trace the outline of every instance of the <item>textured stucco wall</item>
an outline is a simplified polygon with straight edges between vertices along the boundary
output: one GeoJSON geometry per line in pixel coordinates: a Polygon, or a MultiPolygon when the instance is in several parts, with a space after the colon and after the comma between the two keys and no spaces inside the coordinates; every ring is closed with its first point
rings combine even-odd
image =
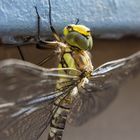
{"type": "MultiPolygon", "coordinates": [[[[52,11],[53,23],[55,27],[58,31],[62,31],[63,27],[70,23],[74,23],[77,16],[80,20],[80,23],[86,25],[90,27],[94,33],[95,37],[115,38],[118,38],[125,35],[133,35],[140,36],[140,0],[135,0],[131,1],[125,0],[72,0],[51,0],[52,6],[52,11]]],[[[36,32],[36,20],[37,22],[35,10],[33,6],[37,6],[40,14],[42,18],[41,19],[42,33],[50,33],[48,22],[48,0],[0,0],[0,36],[15,35],[34,35],[36,32]]]]}

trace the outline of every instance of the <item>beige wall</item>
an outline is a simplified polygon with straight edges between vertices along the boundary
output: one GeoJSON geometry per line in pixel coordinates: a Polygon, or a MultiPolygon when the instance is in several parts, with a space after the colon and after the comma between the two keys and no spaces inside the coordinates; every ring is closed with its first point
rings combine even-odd
{"type": "MultiPolygon", "coordinates": [[[[64,134],[63,140],[139,140],[140,138],[140,76],[125,84],[120,90],[119,94],[115,101],[103,112],[98,116],[94,118],[84,125],[80,127],[72,127],[67,124],[64,134]]],[[[47,135],[46,131],[39,140],[46,140],[47,135]]]]}
{"type": "MultiPolygon", "coordinates": [[[[63,140],[86,140],[84,139],[91,140],[125,140],[123,139],[130,140],[139,140],[140,138],[140,82],[140,76],[130,81],[122,87],[118,96],[114,102],[100,115],[93,119],[83,126],[82,126],[78,128],[72,127],[68,125],[67,124],[66,129],[63,140]]],[[[127,56],[139,50],[140,50],[140,40],[138,39],[134,39],[128,38],[130,39],[125,39],[117,41],[113,40],[94,40],[93,59],[92,57],[93,62],[96,67],[101,64],[105,62],[109,61],[113,59],[116,59],[127,56]]],[[[35,46],[23,46],[21,48],[23,52],[26,59],[27,60],[37,64],[39,62],[48,55],[48,51],[42,51],[35,49],[35,46]]],[[[11,45],[6,46],[1,44],[0,49],[0,59],[10,58],[12,57],[17,58],[21,58],[20,57],[16,48],[15,50],[11,45]]],[[[42,140],[46,140],[46,134],[45,134],[39,139],[42,140]]],[[[46,67],[50,66],[50,64],[45,64],[46,67]]],[[[51,60],[54,62],[56,60],[55,58],[51,60]]]]}

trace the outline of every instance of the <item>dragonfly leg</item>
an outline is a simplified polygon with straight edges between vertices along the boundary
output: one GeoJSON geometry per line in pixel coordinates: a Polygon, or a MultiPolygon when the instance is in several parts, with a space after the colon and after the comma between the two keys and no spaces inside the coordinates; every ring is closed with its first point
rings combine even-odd
{"type": "MultiPolygon", "coordinates": [[[[41,40],[40,35],[40,15],[39,15],[37,7],[35,5],[35,8],[37,16],[37,36],[36,40],[37,38],[36,42],[37,40],[36,48],[40,49],[44,49],[45,43],[41,40]]],[[[45,48],[46,48],[46,47],[45,46],[45,48]]]]}
{"type": "Polygon", "coordinates": [[[35,8],[37,16],[37,41],[40,41],[40,16],[38,12],[36,5],[35,8]]]}
{"type": "MultiPolygon", "coordinates": [[[[37,40],[36,48],[41,49],[46,49],[50,48],[50,46],[48,47],[47,45],[51,45],[52,47],[52,43],[48,43],[49,41],[42,40],[40,36],[40,19],[41,19],[37,8],[35,5],[35,8],[37,16],[37,35],[36,42],[37,40]]],[[[60,41],[59,35],[57,33],[51,23],[50,27],[55,38],[60,41]]],[[[53,44],[54,46],[54,43],[53,44]]]]}
{"type": "Polygon", "coordinates": [[[25,59],[20,47],[18,46],[16,46],[21,57],[21,59],[25,61],[25,59]]]}

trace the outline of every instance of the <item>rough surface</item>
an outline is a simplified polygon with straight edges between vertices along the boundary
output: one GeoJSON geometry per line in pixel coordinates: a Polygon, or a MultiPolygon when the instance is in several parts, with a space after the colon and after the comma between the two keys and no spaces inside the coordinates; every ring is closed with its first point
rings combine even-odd
{"type": "MultiPolygon", "coordinates": [[[[121,37],[125,35],[133,35],[140,36],[140,11],[139,13],[140,5],[140,1],[138,0],[129,1],[127,0],[85,0],[76,0],[78,1],[72,0],[51,0],[52,6],[52,11],[53,23],[56,29],[61,33],[63,27],[70,23],[75,23],[77,17],[80,19],[80,24],[84,24],[90,27],[94,33],[95,37],[106,38],[117,38],[121,37]]],[[[6,0],[0,0],[0,36],[26,35],[35,35],[36,31],[36,26],[37,20],[35,11],[34,6],[37,6],[41,17],[41,24],[42,34],[50,34],[50,30],[48,25],[48,0],[10,0],[12,1],[6,0]]]]}

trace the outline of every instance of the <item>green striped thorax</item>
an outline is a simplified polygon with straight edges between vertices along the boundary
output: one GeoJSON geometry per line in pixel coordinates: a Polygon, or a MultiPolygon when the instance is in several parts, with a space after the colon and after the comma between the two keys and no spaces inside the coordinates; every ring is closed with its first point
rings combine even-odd
{"type": "Polygon", "coordinates": [[[89,28],[83,25],[79,25],[71,24],[67,26],[66,26],[63,31],[65,41],[70,45],[76,47],[77,47],[82,50],[88,50],[92,49],[93,43],[93,42],[90,30],[89,28]]]}

